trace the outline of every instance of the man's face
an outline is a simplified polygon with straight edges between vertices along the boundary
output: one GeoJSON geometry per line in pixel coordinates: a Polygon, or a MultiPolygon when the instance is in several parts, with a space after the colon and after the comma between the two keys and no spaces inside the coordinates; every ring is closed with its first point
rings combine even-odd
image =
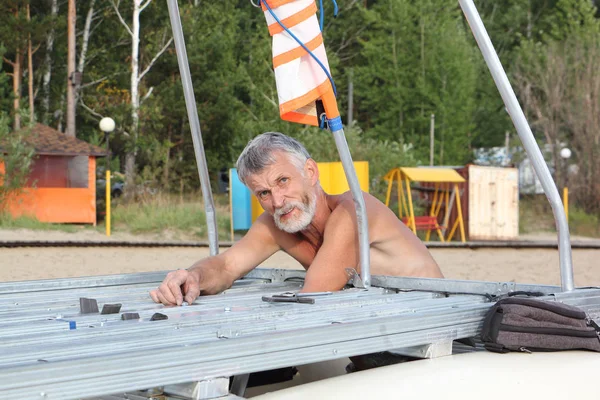
{"type": "Polygon", "coordinates": [[[300,169],[297,162],[292,162],[290,156],[284,153],[275,153],[276,162],[266,167],[260,172],[249,177],[247,182],[250,189],[256,196],[264,210],[272,215],[278,228],[289,233],[296,233],[306,228],[314,217],[316,205],[316,195],[312,182],[317,180],[312,179],[313,174],[311,168],[306,168],[306,164],[300,169]]]}

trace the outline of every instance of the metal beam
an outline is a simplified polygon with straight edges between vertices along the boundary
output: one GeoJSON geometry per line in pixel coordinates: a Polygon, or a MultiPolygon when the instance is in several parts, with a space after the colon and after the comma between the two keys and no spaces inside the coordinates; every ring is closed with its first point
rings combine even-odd
{"type": "Polygon", "coordinates": [[[462,9],[502,98],[528,156],[541,183],[545,193],[552,207],[558,232],[558,236],[561,282],[562,291],[570,291],[574,290],[573,270],[569,228],[562,202],[558,191],[545,161],[506,74],[477,10],[472,0],[458,0],[462,9]]]}
{"type": "Polygon", "coordinates": [[[191,132],[198,171],[200,179],[206,217],[208,235],[210,247],[210,254],[215,255],[219,253],[218,238],[218,229],[214,204],[202,138],[196,103],[186,49],[177,0],[167,0],[168,7],[170,18],[176,49],[177,56],[191,132]]]}

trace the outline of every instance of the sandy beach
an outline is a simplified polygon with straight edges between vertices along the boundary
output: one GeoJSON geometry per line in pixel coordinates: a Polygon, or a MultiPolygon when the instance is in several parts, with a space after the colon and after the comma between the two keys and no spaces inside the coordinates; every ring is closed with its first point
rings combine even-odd
{"type": "MultiPolygon", "coordinates": [[[[157,248],[93,247],[83,248],[56,247],[52,248],[0,248],[0,281],[14,281],[128,273],[186,268],[196,261],[208,255],[208,248],[173,247],[157,248]]],[[[521,283],[560,284],[558,251],[554,249],[434,249],[431,252],[447,278],[494,281],[513,281],[521,283]]],[[[573,260],[576,286],[600,286],[600,249],[573,249],[573,260]]],[[[96,232],[87,231],[75,233],[16,230],[1,230],[0,240],[106,240],[106,236],[96,232]]],[[[285,253],[280,252],[268,259],[262,266],[276,268],[302,268],[299,264],[285,253]]],[[[125,234],[115,234],[109,240],[158,240],[161,236],[136,236],[125,234]]],[[[543,240],[553,239],[552,235],[537,235],[532,239],[543,240]]]]}

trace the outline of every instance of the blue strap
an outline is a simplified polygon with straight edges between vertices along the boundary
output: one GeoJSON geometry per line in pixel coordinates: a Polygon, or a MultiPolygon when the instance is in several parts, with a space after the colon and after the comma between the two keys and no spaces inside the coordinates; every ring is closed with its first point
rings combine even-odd
{"type": "Polygon", "coordinates": [[[321,32],[323,32],[324,20],[324,13],[323,4],[323,0],[319,0],[319,23],[321,32]]]}
{"type": "MultiPolygon", "coordinates": [[[[323,0],[319,0],[319,22],[321,31],[323,32],[324,22],[323,0]]],[[[337,17],[339,11],[338,6],[336,0],[332,0],[332,2],[334,6],[334,17],[337,17]]]]}
{"type": "Polygon", "coordinates": [[[265,5],[269,12],[276,21],[295,41],[315,60],[325,73],[329,80],[332,86],[335,95],[337,98],[337,90],[333,79],[327,69],[317,57],[295,36],[280,20],[272,10],[266,0],[262,3],[265,5]]]}
{"type": "Polygon", "coordinates": [[[340,116],[328,120],[328,125],[331,132],[342,130],[343,128],[342,120],[340,116]]]}

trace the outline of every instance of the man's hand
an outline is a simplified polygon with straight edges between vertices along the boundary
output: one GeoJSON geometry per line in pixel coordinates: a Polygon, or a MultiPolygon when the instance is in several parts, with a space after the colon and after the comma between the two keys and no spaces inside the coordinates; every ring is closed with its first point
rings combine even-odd
{"type": "Polygon", "coordinates": [[[170,306],[175,305],[179,306],[185,301],[190,304],[199,296],[201,291],[200,284],[197,274],[181,268],[180,270],[169,272],[163,282],[157,289],[151,291],[150,295],[154,302],[170,306]]]}

